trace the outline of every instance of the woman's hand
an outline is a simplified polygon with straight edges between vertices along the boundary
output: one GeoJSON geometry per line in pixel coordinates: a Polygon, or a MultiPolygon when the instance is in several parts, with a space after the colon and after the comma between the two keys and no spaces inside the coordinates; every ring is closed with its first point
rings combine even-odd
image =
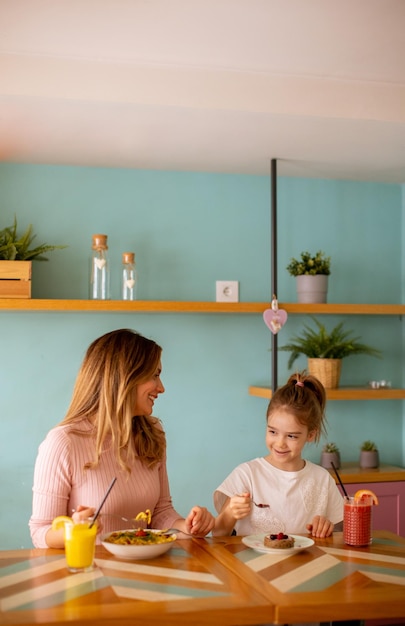
{"type": "MultiPolygon", "coordinates": [[[[47,532],[45,538],[48,547],[59,549],[63,549],[65,545],[64,536],[64,529],[63,525],[58,525],[57,529],[53,530],[54,522],[58,522],[58,517],[66,521],[70,520],[70,517],[66,515],[61,515],[53,520],[53,523],[47,532]]],[[[72,514],[72,520],[76,523],[87,519],[93,517],[95,509],[90,507],[79,505],[77,509],[72,514]]],[[[102,527],[98,525],[97,528],[97,533],[100,532],[102,527]]]]}
{"type": "Polygon", "coordinates": [[[331,521],[326,518],[322,516],[315,516],[310,524],[307,524],[306,528],[311,535],[315,537],[322,538],[330,536],[333,533],[334,525],[331,521]]]}
{"type": "Polygon", "coordinates": [[[89,518],[93,517],[95,510],[94,508],[81,505],[79,505],[75,511],[73,513],[72,518],[74,522],[77,522],[86,520],[89,518]]]}
{"type": "Polygon", "coordinates": [[[185,532],[194,536],[198,536],[205,537],[213,528],[215,523],[215,519],[211,513],[204,507],[194,506],[184,520],[185,526],[185,532]]]}
{"type": "MultiPolygon", "coordinates": [[[[89,507],[80,504],[74,512],[72,516],[73,521],[76,522],[83,521],[93,517],[95,513],[95,508],[89,507]]],[[[103,528],[102,521],[99,515],[95,523],[97,524],[97,534],[100,534],[103,528]]]]}

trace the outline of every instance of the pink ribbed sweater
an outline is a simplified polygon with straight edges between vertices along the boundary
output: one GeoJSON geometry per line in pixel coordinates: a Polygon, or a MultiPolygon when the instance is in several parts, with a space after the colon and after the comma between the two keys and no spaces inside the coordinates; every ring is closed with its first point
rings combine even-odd
{"type": "Polygon", "coordinates": [[[152,468],[146,468],[137,458],[130,474],[120,469],[111,450],[107,439],[98,467],[87,471],[83,469],[85,463],[94,458],[93,438],[87,434],[93,427],[87,419],[78,424],[56,427],[50,431],[40,446],[35,466],[33,490],[33,508],[29,524],[32,540],[35,547],[46,548],[45,536],[54,518],[60,515],[70,515],[80,504],[97,508],[114,476],[117,480],[103,507],[102,514],[103,533],[116,529],[132,527],[113,515],[131,519],[140,512],[149,509],[153,512],[151,528],[161,528],[172,527],[175,520],[181,517],[173,507],[171,498],[165,460],[152,468]]]}

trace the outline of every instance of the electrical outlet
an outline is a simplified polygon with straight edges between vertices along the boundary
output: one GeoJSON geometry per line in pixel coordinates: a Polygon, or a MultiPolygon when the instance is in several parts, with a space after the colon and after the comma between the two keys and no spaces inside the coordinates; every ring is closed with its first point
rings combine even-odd
{"type": "Polygon", "coordinates": [[[239,281],[216,281],[216,302],[239,302],[239,281]]]}

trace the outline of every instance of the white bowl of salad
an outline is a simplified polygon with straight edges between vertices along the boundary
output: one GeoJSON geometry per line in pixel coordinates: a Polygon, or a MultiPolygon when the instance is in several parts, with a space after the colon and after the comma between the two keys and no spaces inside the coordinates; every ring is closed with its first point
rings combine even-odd
{"type": "Polygon", "coordinates": [[[101,542],[104,548],[118,558],[131,560],[142,559],[148,559],[156,557],[165,553],[173,546],[177,538],[176,534],[162,530],[154,529],[128,529],[126,530],[119,530],[107,533],[101,536],[101,542]]]}

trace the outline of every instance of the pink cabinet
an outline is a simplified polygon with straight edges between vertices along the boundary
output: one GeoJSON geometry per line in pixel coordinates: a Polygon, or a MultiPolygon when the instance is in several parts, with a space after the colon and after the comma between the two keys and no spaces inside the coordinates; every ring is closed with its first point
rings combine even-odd
{"type": "Polygon", "coordinates": [[[405,481],[395,481],[391,482],[355,483],[346,484],[346,490],[349,495],[354,495],[357,490],[362,489],[370,489],[376,494],[379,500],[379,505],[373,508],[373,528],[376,530],[387,530],[405,537],[405,481]]]}

